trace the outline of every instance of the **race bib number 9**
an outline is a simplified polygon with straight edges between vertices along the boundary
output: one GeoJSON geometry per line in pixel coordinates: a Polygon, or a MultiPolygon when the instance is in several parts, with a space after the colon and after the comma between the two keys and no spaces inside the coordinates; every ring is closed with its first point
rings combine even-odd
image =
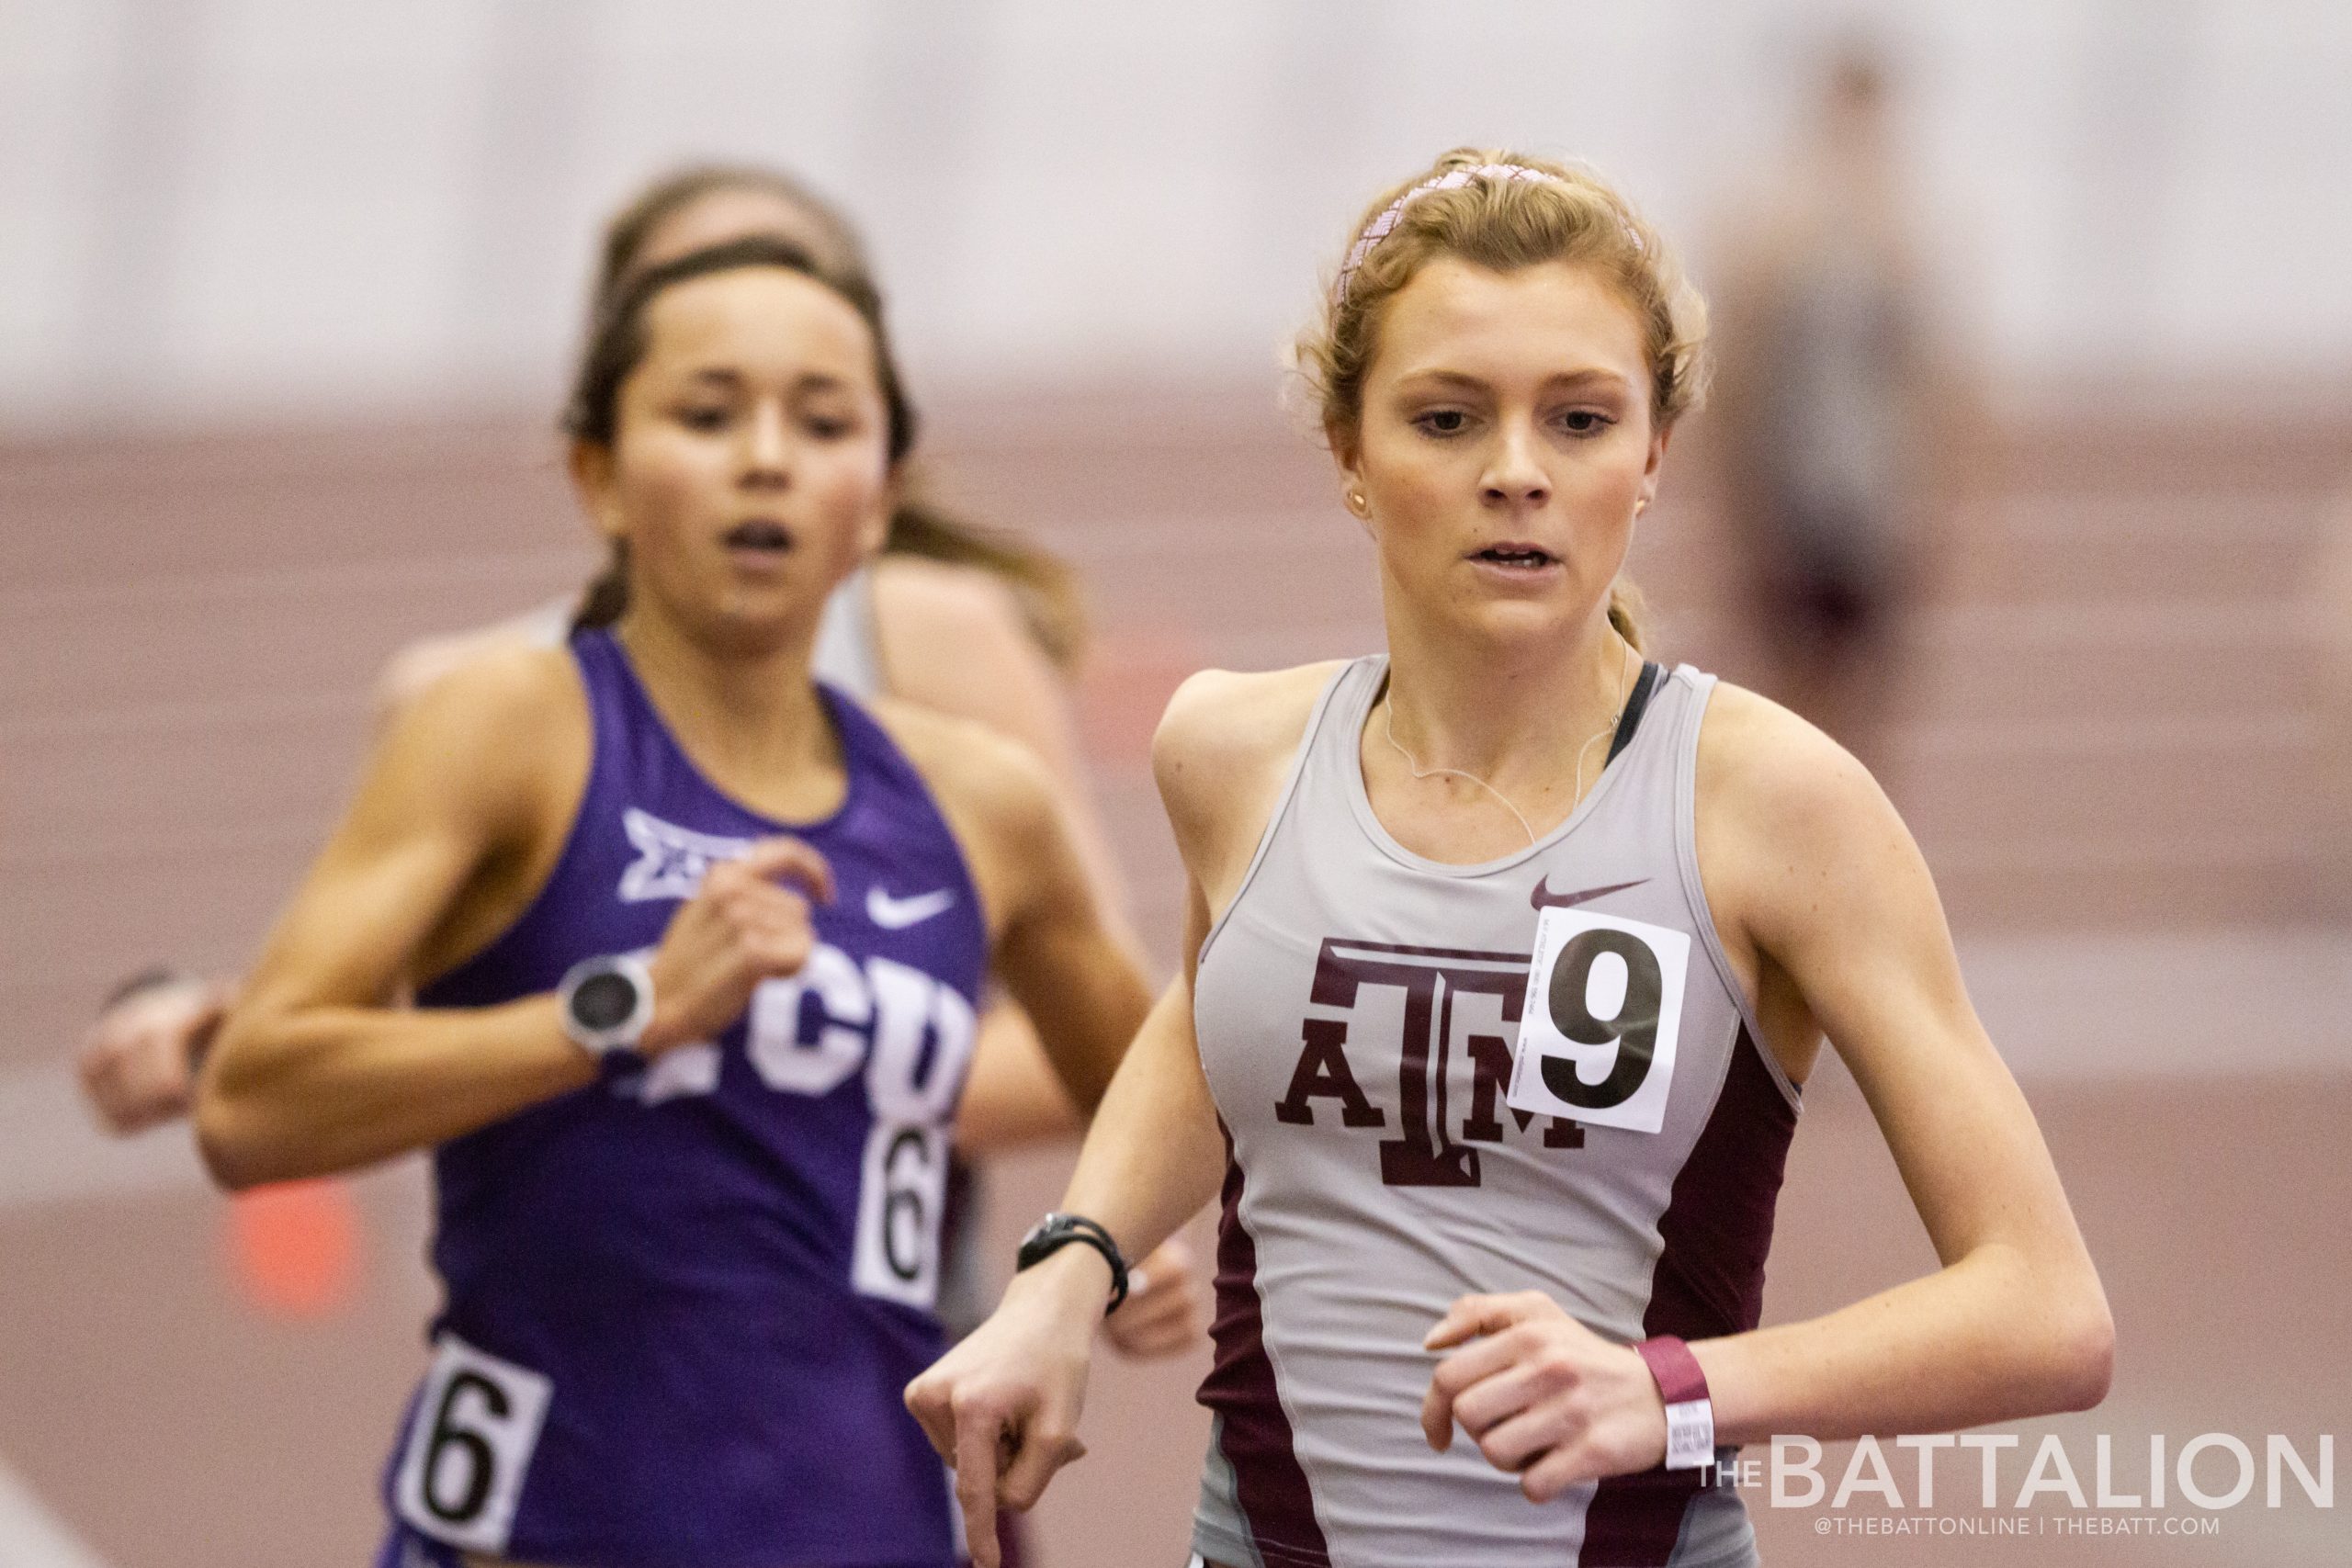
{"type": "Polygon", "coordinates": [[[395,1481],[393,1504],[405,1524],[435,1540],[475,1551],[502,1554],[507,1543],[519,1495],[551,1395],[551,1382],[540,1373],[485,1354],[445,1331],[419,1393],[395,1481]]]}
{"type": "Polygon", "coordinates": [[[1507,1100],[1514,1110],[1562,1117],[1589,1124],[1656,1134],[1661,1130],[1673,1073],[1690,937],[1683,931],[1577,908],[1546,908],[1541,914],[1507,1100]]]}

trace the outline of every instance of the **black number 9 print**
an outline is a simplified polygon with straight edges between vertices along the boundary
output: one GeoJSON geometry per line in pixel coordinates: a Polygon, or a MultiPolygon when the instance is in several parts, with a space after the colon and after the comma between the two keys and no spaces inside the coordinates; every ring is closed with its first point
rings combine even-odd
{"type": "Polygon", "coordinates": [[[1548,989],[1548,1010],[1554,1025],[1566,1039],[1585,1045],[1616,1044],[1615,1057],[1608,1075],[1597,1085],[1582,1082],[1572,1059],[1546,1055],[1540,1063],[1543,1084],[1557,1100],[1583,1109],[1600,1110],[1622,1105],[1640,1089],[1652,1066],[1659,1023],[1663,978],[1657,956],[1640,937],[1621,930],[1600,928],[1581,931],[1566,942],[1554,964],[1548,989]],[[1624,964],[1626,978],[1623,1001],[1611,1018],[1595,1018],[1589,1004],[1592,969],[1604,953],[1616,955],[1624,964]]]}

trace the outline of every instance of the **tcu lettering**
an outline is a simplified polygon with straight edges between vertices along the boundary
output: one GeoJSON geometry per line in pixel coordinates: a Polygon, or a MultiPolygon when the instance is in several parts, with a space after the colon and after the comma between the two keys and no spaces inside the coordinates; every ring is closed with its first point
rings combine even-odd
{"type": "MultiPolygon", "coordinates": [[[[1524,1000],[1529,955],[1415,947],[1326,938],[1318,955],[1310,998],[1313,1006],[1354,1014],[1365,987],[1391,987],[1402,992],[1402,1030],[1398,1043],[1397,1129],[1378,1144],[1382,1180],[1386,1186],[1476,1187],[1482,1181],[1478,1144],[1501,1144],[1505,1135],[1501,1111],[1508,1111],[1519,1132],[1529,1132],[1535,1114],[1510,1108],[1502,1100],[1513,1066],[1507,1034],[1467,1031],[1458,1042],[1470,1071],[1468,1102],[1455,1121],[1447,1098],[1456,1032],[1456,998],[1491,998],[1499,1023],[1515,1032],[1524,1000]]],[[[1355,1018],[1324,1016],[1302,1021],[1302,1051],[1275,1117],[1285,1124],[1314,1125],[1317,1100],[1329,1101],[1342,1128],[1385,1129],[1389,1114],[1372,1102],[1350,1067],[1344,1048],[1355,1018]]],[[[1541,1146],[1551,1150],[1583,1147],[1583,1129],[1572,1120],[1546,1116],[1541,1146]]]]}
{"type": "Polygon", "coordinates": [[[975,1032],[974,1011],[961,995],[921,970],[883,958],[870,958],[863,967],[839,948],[820,942],[798,975],[763,982],[754,991],[748,1017],[748,1052],[754,1069],[768,1086],[781,1091],[815,1096],[829,1093],[864,1066],[870,1102],[877,1120],[942,1122],[948,1118],[964,1077],[975,1032]]]}
{"type": "MultiPolygon", "coordinates": [[[[958,992],[919,969],[881,957],[869,958],[863,966],[836,946],[820,943],[798,975],[763,982],[754,992],[746,1021],[748,1058],[760,1079],[775,1091],[815,1097],[833,1092],[862,1068],[873,1121],[863,1158],[851,1282],[860,1292],[924,1308],[935,1301],[939,1258],[938,1234],[948,1171],[949,1125],[972,1051],[977,1024],[973,1008],[958,992]]],[[[710,1069],[674,1081],[648,1104],[685,1093],[712,1093],[718,1085],[715,1046],[687,1046],[654,1062],[654,1071],[694,1050],[710,1054],[710,1069]]]]}

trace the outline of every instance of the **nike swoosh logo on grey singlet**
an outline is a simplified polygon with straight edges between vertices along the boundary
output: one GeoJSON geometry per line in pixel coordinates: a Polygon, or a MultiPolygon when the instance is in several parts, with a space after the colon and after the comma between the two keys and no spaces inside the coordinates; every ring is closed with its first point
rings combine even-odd
{"type": "Polygon", "coordinates": [[[1531,891],[1530,901],[1533,908],[1575,907],[1604,896],[1643,885],[1647,878],[1588,889],[1573,893],[1555,894],[1548,891],[1548,874],[1531,891]]]}
{"type": "Polygon", "coordinates": [[[955,897],[951,889],[943,889],[902,898],[893,897],[878,886],[869,888],[866,903],[866,912],[872,923],[887,930],[899,930],[913,926],[944,912],[953,904],[955,897]]]}

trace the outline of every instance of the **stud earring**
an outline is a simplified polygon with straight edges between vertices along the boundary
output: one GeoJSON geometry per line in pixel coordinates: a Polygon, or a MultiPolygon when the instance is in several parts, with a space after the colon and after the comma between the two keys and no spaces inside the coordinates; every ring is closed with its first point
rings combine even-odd
{"type": "Polygon", "coordinates": [[[1367,501],[1362,491],[1351,491],[1347,496],[1347,502],[1351,510],[1360,515],[1363,515],[1367,510],[1367,501]]]}

